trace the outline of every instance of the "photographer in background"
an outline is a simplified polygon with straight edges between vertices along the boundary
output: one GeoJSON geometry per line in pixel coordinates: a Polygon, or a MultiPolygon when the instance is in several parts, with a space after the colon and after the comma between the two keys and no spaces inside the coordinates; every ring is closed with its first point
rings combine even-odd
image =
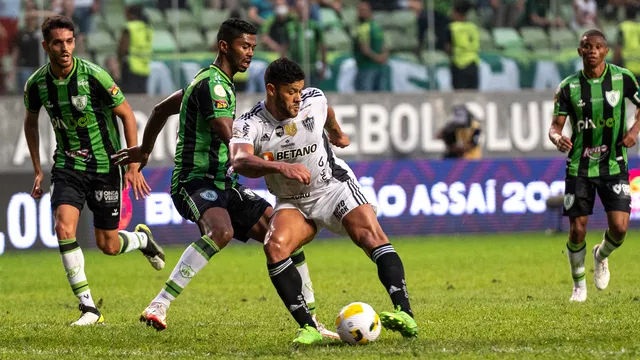
{"type": "Polygon", "coordinates": [[[479,123],[464,105],[455,105],[452,109],[452,118],[442,130],[438,133],[437,138],[445,142],[446,149],[444,154],[444,158],[480,159],[482,154],[479,142],[479,138],[481,131],[479,123]]]}

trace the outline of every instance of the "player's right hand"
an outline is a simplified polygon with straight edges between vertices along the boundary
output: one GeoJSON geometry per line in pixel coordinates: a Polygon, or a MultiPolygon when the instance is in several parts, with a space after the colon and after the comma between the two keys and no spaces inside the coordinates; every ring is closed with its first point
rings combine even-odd
{"type": "Polygon", "coordinates": [[[571,150],[572,148],[572,143],[570,139],[566,136],[561,136],[556,143],[556,146],[559,151],[563,152],[567,152],[571,150]]]}
{"type": "Polygon", "coordinates": [[[140,146],[135,146],[133,147],[119,150],[113,157],[116,160],[115,163],[117,166],[126,165],[132,163],[140,163],[139,172],[145,167],[148,162],[150,154],[146,152],[144,152],[140,146]]]}
{"type": "Polygon", "coordinates": [[[303,165],[298,163],[291,164],[287,163],[283,163],[284,165],[280,172],[285,178],[298,181],[306,185],[310,185],[311,177],[310,171],[303,165]]]}
{"type": "Polygon", "coordinates": [[[36,199],[40,199],[42,197],[43,193],[41,186],[41,182],[43,178],[43,173],[38,173],[40,174],[36,174],[33,187],[31,193],[32,198],[36,199]]]}

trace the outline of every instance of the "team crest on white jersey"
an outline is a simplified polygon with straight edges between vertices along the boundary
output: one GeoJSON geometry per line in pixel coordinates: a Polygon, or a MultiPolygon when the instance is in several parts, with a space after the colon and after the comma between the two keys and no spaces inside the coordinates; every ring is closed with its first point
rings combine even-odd
{"type": "Polygon", "coordinates": [[[605,92],[605,96],[608,103],[613,107],[617,105],[620,100],[620,91],[616,90],[611,90],[613,91],[609,91],[605,92]]]}
{"type": "Polygon", "coordinates": [[[314,117],[312,116],[310,117],[306,117],[302,122],[303,125],[305,129],[306,129],[310,132],[313,132],[315,125],[314,117]]]}

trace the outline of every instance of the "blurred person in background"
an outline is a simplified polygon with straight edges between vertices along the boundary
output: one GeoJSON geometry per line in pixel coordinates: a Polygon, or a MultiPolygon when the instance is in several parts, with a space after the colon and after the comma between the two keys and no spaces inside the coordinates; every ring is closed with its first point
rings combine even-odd
{"type": "Polygon", "coordinates": [[[150,72],[150,65],[152,53],[153,29],[149,24],[147,19],[144,15],[142,6],[138,5],[131,5],[126,8],[126,14],[127,22],[121,36],[118,47],[118,54],[122,62],[121,68],[122,74],[122,82],[121,84],[123,91],[133,94],[142,94],[147,93],[147,82],[150,72]]]}
{"type": "Polygon", "coordinates": [[[263,25],[266,19],[273,15],[275,8],[274,1],[270,0],[251,0],[251,3],[247,11],[247,15],[250,22],[257,26],[259,28],[263,25]]]}
{"type": "Polygon", "coordinates": [[[640,82],[640,24],[635,20],[640,9],[640,4],[636,5],[628,5],[625,9],[626,20],[619,24],[613,63],[623,66],[632,72],[640,82]]]}
{"type": "Polygon", "coordinates": [[[451,61],[451,69],[452,85],[454,89],[477,89],[479,84],[478,67],[480,60],[479,54],[480,48],[480,37],[477,25],[472,22],[466,20],[466,15],[473,5],[467,0],[456,0],[451,16],[451,21],[449,25],[449,31],[446,36],[445,50],[450,57],[451,61]]]}
{"type": "Polygon", "coordinates": [[[318,22],[310,18],[310,10],[308,0],[297,0],[295,8],[296,13],[292,20],[286,23],[286,33],[288,37],[286,47],[286,55],[295,62],[303,66],[309,65],[310,71],[309,76],[310,80],[307,86],[318,87],[325,75],[327,64],[326,58],[327,52],[322,25],[318,22]]]}
{"type": "Polygon", "coordinates": [[[481,131],[480,125],[471,112],[463,105],[455,105],[452,109],[452,118],[438,134],[437,138],[444,141],[446,148],[443,158],[446,159],[456,158],[469,159],[480,159],[482,155],[482,151],[479,142],[481,131]]]}
{"type": "Polygon", "coordinates": [[[282,57],[286,56],[287,47],[287,43],[289,39],[287,23],[293,21],[295,14],[291,12],[287,4],[286,0],[274,0],[274,14],[266,18],[260,30],[262,42],[267,46],[270,51],[277,52],[282,57]]]}
{"type": "Polygon", "coordinates": [[[559,14],[559,12],[550,10],[551,5],[549,0],[526,0],[524,11],[524,13],[520,18],[517,27],[540,27],[547,31],[552,27],[564,28],[565,26],[564,20],[559,15],[552,19],[547,18],[549,13],[559,14]]]}
{"type": "Polygon", "coordinates": [[[120,63],[116,55],[110,55],[112,56],[108,56],[104,61],[104,64],[102,65],[107,72],[111,75],[113,79],[116,83],[120,83],[122,79],[121,76],[121,72],[120,63]]]}
{"type": "MultiPolygon", "coordinates": [[[[433,10],[434,23],[431,27],[434,29],[435,41],[435,49],[443,51],[445,50],[445,40],[448,27],[450,21],[449,17],[453,6],[453,0],[443,0],[434,2],[434,12],[433,10]]],[[[418,51],[424,49],[428,39],[429,34],[427,32],[430,26],[429,22],[429,10],[425,5],[422,9],[418,18],[418,51]]]]}
{"type": "Polygon", "coordinates": [[[358,91],[380,91],[384,90],[386,84],[385,67],[389,56],[388,51],[384,44],[384,33],[382,28],[373,18],[373,14],[371,4],[367,1],[360,1],[357,6],[358,18],[359,22],[356,28],[356,32],[353,47],[353,51],[357,66],[357,74],[355,80],[355,89],[358,91]]]}
{"type": "Polygon", "coordinates": [[[596,0],[573,0],[574,18],[570,26],[575,30],[585,28],[595,28],[593,27],[601,28],[601,25],[597,15],[598,9],[598,5],[596,0]]]}
{"type": "Polygon", "coordinates": [[[524,8],[525,0],[491,0],[491,5],[495,12],[495,20],[494,27],[507,27],[514,28],[516,25],[520,15],[524,8]]]}
{"type": "Polygon", "coordinates": [[[0,3],[0,82],[0,94],[4,94],[6,85],[7,75],[10,69],[5,69],[3,63],[2,58],[11,54],[12,49],[15,37],[18,31],[19,17],[21,13],[22,3],[21,5],[22,0],[2,0],[0,3]]]}
{"type": "Polygon", "coordinates": [[[15,79],[17,75],[17,89],[22,89],[33,72],[40,67],[40,53],[42,37],[39,27],[37,15],[35,12],[25,13],[25,27],[19,30],[15,38],[12,55],[13,62],[15,71],[10,74],[8,78],[15,79]]]}
{"type": "Polygon", "coordinates": [[[100,0],[66,0],[70,3],[72,18],[73,22],[78,25],[79,29],[77,30],[78,34],[77,36],[78,42],[81,47],[82,52],[84,53],[86,37],[92,30],[93,20],[93,14],[99,11],[100,7],[100,0]]]}

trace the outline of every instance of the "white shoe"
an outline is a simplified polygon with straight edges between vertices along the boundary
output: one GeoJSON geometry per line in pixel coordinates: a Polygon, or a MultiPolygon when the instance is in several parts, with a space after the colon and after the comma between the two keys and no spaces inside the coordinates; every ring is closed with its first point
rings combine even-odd
{"type": "Polygon", "coordinates": [[[316,325],[316,327],[319,333],[324,337],[335,339],[339,339],[339,335],[338,334],[327,329],[323,324],[319,322],[316,315],[313,315],[312,317],[316,325]]]}
{"type": "Polygon", "coordinates": [[[80,304],[79,308],[82,313],[79,319],[71,324],[71,326],[86,326],[95,324],[99,324],[104,322],[104,317],[100,313],[95,307],[91,307],[80,304]]]}
{"type": "Polygon", "coordinates": [[[606,289],[610,280],[610,272],[608,266],[608,259],[604,259],[603,261],[598,261],[596,257],[597,252],[600,245],[598,244],[594,246],[592,251],[594,260],[594,281],[596,288],[601,290],[606,289]]]}
{"type": "Polygon", "coordinates": [[[573,289],[572,295],[569,301],[572,302],[582,302],[586,301],[587,297],[587,288],[575,287],[573,289]]]}
{"type": "Polygon", "coordinates": [[[145,322],[149,326],[153,326],[156,330],[160,331],[166,329],[167,326],[166,319],[167,308],[165,304],[158,302],[152,302],[143,312],[140,317],[140,322],[145,322]]]}

